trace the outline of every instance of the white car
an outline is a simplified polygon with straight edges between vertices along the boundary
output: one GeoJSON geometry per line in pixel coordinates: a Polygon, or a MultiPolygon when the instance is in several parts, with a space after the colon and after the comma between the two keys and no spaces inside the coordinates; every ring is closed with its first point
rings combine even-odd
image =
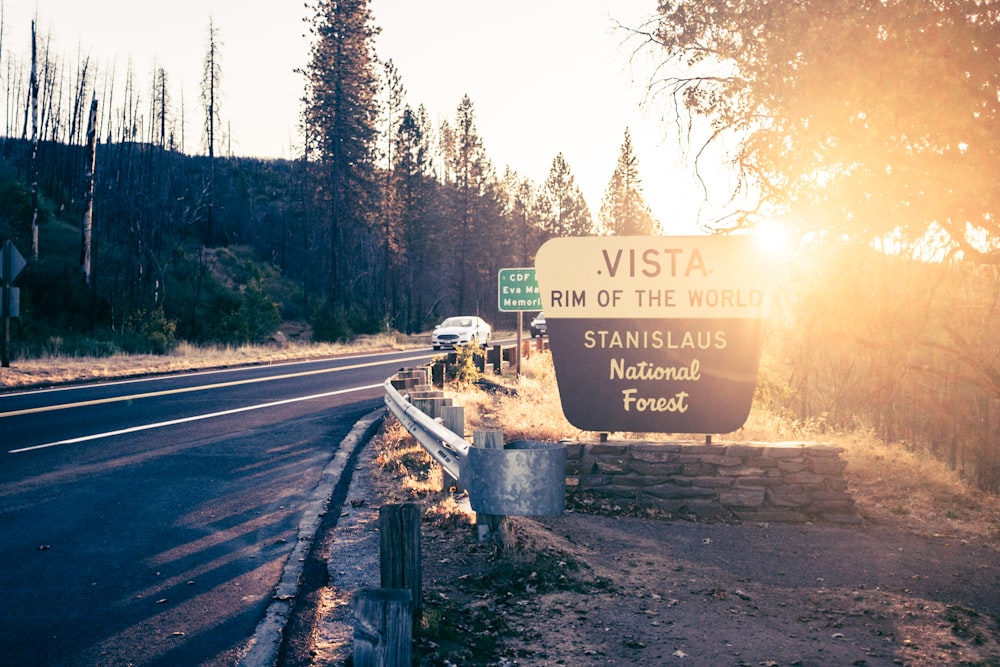
{"type": "Polygon", "coordinates": [[[457,316],[447,318],[432,331],[432,347],[436,350],[443,348],[453,348],[458,345],[476,344],[486,348],[490,344],[491,328],[482,318],[475,316],[457,316]]]}

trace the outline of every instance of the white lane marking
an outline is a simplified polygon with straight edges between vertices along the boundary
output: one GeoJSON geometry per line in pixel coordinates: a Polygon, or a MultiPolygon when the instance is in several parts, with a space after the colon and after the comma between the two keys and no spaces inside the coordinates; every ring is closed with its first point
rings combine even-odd
{"type": "Polygon", "coordinates": [[[329,397],[342,394],[384,387],[384,382],[365,386],[339,390],[318,394],[267,403],[183,418],[90,435],[43,444],[12,450],[7,453],[15,454],[65,445],[74,444],[109,437],[170,426],[218,417],[294,403],[329,397]]]}
{"type": "Polygon", "coordinates": [[[393,363],[393,364],[426,359],[426,355],[385,361],[379,361],[332,368],[327,368],[273,376],[230,381],[226,382],[150,392],[83,401],[30,408],[5,412],[0,412],[0,418],[47,412],[119,402],[177,394],[194,392],[264,382],[365,368],[393,363]]]}

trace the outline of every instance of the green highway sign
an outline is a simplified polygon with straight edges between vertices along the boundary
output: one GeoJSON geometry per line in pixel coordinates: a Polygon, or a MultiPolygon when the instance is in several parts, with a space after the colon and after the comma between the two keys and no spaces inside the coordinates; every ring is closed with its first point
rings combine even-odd
{"type": "Polygon", "coordinates": [[[539,290],[534,268],[508,268],[499,270],[498,291],[498,309],[502,312],[537,311],[542,310],[541,294],[539,290]]]}

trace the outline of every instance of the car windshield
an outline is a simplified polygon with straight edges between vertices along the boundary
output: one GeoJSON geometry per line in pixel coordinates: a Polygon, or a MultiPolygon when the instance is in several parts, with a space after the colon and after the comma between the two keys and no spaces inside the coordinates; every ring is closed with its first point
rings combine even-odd
{"type": "Polygon", "coordinates": [[[454,317],[448,318],[440,325],[442,328],[461,327],[465,328],[473,326],[473,322],[472,318],[464,317],[454,317]]]}

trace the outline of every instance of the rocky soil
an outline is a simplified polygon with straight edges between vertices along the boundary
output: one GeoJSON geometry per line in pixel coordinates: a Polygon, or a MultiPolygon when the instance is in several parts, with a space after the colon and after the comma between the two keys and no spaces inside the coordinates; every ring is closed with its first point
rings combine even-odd
{"type": "Polygon", "coordinates": [[[458,496],[407,491],[398,475],[382,470],[370,446],[362,453],[335,528],[324,535],[318,555],[327,563],[330,581],[305,599],[310,610],[299,615],[298,651],[285,654],[284,665],[351,665],[352,644],[351,594],[362,587],[379,587],[377,509],[386,502],[419,502],[422,508],[423,615],[414,639],[414,665],[643,665],[775,666],[780,665],[1000,665],[1000,532],[995,524],[972,532],[944,520],[929,524],[858,503],[866,518],[862,525],[726,523],[695,522],[585,498],[557,517],[511,518],[502,529],[502,544],[480,542],[458,496]]]}

